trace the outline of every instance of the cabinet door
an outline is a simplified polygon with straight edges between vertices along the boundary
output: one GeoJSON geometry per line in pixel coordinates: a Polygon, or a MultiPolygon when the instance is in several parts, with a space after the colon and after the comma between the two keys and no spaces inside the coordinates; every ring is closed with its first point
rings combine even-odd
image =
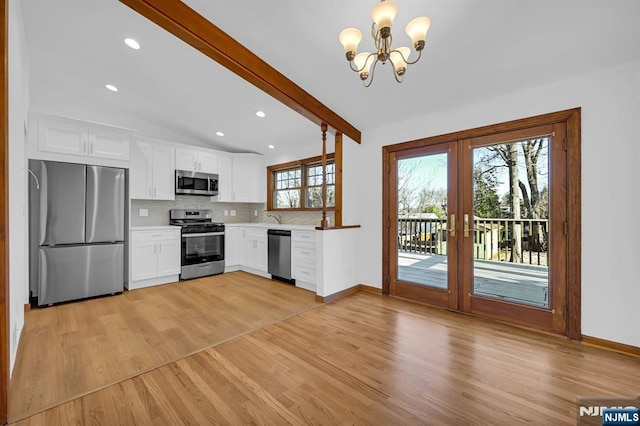
{"type": "Polygon", "coordinates": [[[238,264],[242,266],[247,266],[247,255],[249,248],[249,240],[246,233],[246,228],[238,228],[238,264]]]}
{"type": "Polygon", "coordinates": [[[234,197],[234,202],[250,202],[252,197],[252,184],[251,168],[252,160],[244,156],[234,156],[233,160],[232,181],[234,197]]]}
{"type": "Polygon", "coordinates": [[[218,174],[218,157],[215,153],[205,152],[198,152],[198,161],[197,170],[198,172],[207,173],[218,174]]]}
{"type": "Polygon", "coordinates": [[[139,142],[135,142],[131,147],[129,179],[130,199],[151,199],[152,195],[153,175],[152,176],[153,154],[153,150],[150,144],[139,142]]]}
{"type": "Polygon", "coordinates": [[[131,247],[132,252],[131,257],[131,281],[143,280],[146,279],[157,277],[158,261],[156,242],[152,240],[135,241],[135,237],[131,247]]]}
{"type": "Polygon", "coordinates": [[[129,159],[129,134],[105,129],[93,128],[89,130],[89,146],[88,155],[94,157],[128,161],[129,159]]]}
{"type": "Polygon", "coordinates": [[[83,155],[87,155],[88,132],[88,128],[80,124],[63,121],[58,121],[41,118],[38,121],[38,149],[42,151],[66,154],[83,155]]]}
{"type": "Polygon", "coordinates": [[[179,234],[176,234],[176,239],[162,240],[157,242],[158,250],[158,269],[157,273],[158,277],[172,275],[178,275],[181,271],[181,243],[179,234]]]}
{"type": "Polygon", "coordinates": [[[175,156],[175,169],[180,170],[192,171],[196,171],[198,152],[193,150],[180,149],[176,149],[175,156]]]}
{"type": "Polygon", "coordinates": [[[255,268],[261,271],[266,273],[268,269],[268,256],[267,237],[258,238],[256,242],[257,246],[256,260],[256,264],[255,268]]]}
{"type": "Polygon", "coordinates": [[[267,238],[266,229],[260,228],[247,228],[246,233],[246,266],[262,272],[267,272],[268,261],[267,238]]]}
{"type": "Polygon", "coordinates": [[[161,200],[175,200],[175,162],[174,149],[169,147],[164,147],[159,146],[154,147],[152,160],[153,166],[152,177],[153,175],[153,198],[161,200]]]}
{"type": "Polygon", "coordinates": [[[239,264],[239,260],[238,231],[238,227],[227,227],[225,230],[225,266],[234,266],[239,264]]]}
{"type": "Polygon", "coordinates": [[[234,201],[232,180],[233,178],[232,172],[233,168],[233,159],[231,156],[223,155],[218,155],[218,164],[219,186],[219,192],[217,197],[217,201],[234,201]]]}

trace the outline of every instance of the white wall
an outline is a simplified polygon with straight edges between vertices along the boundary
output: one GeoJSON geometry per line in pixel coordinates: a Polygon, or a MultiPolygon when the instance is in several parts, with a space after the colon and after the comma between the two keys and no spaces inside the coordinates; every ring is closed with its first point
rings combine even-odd
{"type": "Polygon", "coordinates": [[[381,181],[382,146],[582,106],[582,334],[640,347],[640,289],[637,265],[640,254],[640,228],[637,217],[640,211],[640,193],[638,189],[640,158],[640,60],[590,73],[532,89],[399,123],[395,123],[364,133],[362,145],[346,144],[344,169],[349,171],[349,179],[345,179],[345,215],[349,222],[362,224],[358,263],[360,283],[381,288],[382,277],[381,248],[382,193],[381,181]]]}
{"type": "Polygon", "coordinates": [[[25,128],[28,106],[28,68],[24,32],[22,24],[21,4],[19,0],[10,0],[9,5],[9,121],[9,231],[10,329],[10,371],[13,371],[14,362],[20,336],[24,323],[24,304],[28,302],[28,275],[27,214],[28,208],[26,195],[27,188],[25,128]]]}

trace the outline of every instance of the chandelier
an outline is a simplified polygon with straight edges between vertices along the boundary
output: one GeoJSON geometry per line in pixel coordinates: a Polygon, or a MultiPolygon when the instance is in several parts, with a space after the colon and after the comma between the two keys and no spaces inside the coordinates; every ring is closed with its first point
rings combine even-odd
{"type": "Polygon", "coordinates": [[[419,17],[412,20],[406,27],[406,32],[411,39],[418,56],[414,61],[408,61],[412,50],[408,47],[391,48],[393,37],[391,33],[392,22],[397,13],[397,5],[391,0],[381,0],[381,2],[373,8],[372,15],[373,21],[371,29],[371,35],[374,40],[376,52],[372,53],[368,52],[357,53],[357,46],[362,39],[362,34],[357,28],[347,28],[340,33],[339,39],[344,48],[345,54],[352,70],[358,73],[365,87],[369,87],[373,81],[376,65],[381,61],[384,65],[387,60],[391,63],[396,81],[401,84],[408,65],[416,63],[420,58],[426,42],[427,34],[432,21],[427,17],[419,17]]]}

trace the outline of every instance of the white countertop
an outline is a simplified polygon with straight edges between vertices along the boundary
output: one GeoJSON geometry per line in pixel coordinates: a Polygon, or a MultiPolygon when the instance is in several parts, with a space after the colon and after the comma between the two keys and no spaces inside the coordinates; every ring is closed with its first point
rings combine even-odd
{"type": "Polygon", "coordinates": [[[181,226],[163,225],[157,225],[153,226],[131,226],[129,229],[133,231],[156,230],[172,230],[176,229],[180,230],[181,226]]]}
{"type": "Polygon", "coordinates": [[[315,230],[315,225],[297,225],[293,224],[261,223],[228,223],[224,225],[227,227],[237,226],[248,227],[264,228],[271,229],[294,230],[300,230],[311,231],[315,230]]]}

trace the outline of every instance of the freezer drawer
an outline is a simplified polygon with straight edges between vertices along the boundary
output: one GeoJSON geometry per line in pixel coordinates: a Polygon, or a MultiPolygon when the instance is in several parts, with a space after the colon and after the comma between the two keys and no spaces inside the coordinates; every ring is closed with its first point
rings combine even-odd
{"type": "Polygon", "coordinates": [[[75,246],[44,247],[39,249],[39,283],[38,302],[39,306],[89,297],[122,292],[124,285],[124,250],[123,243],[115,244],[75,246]]]}

